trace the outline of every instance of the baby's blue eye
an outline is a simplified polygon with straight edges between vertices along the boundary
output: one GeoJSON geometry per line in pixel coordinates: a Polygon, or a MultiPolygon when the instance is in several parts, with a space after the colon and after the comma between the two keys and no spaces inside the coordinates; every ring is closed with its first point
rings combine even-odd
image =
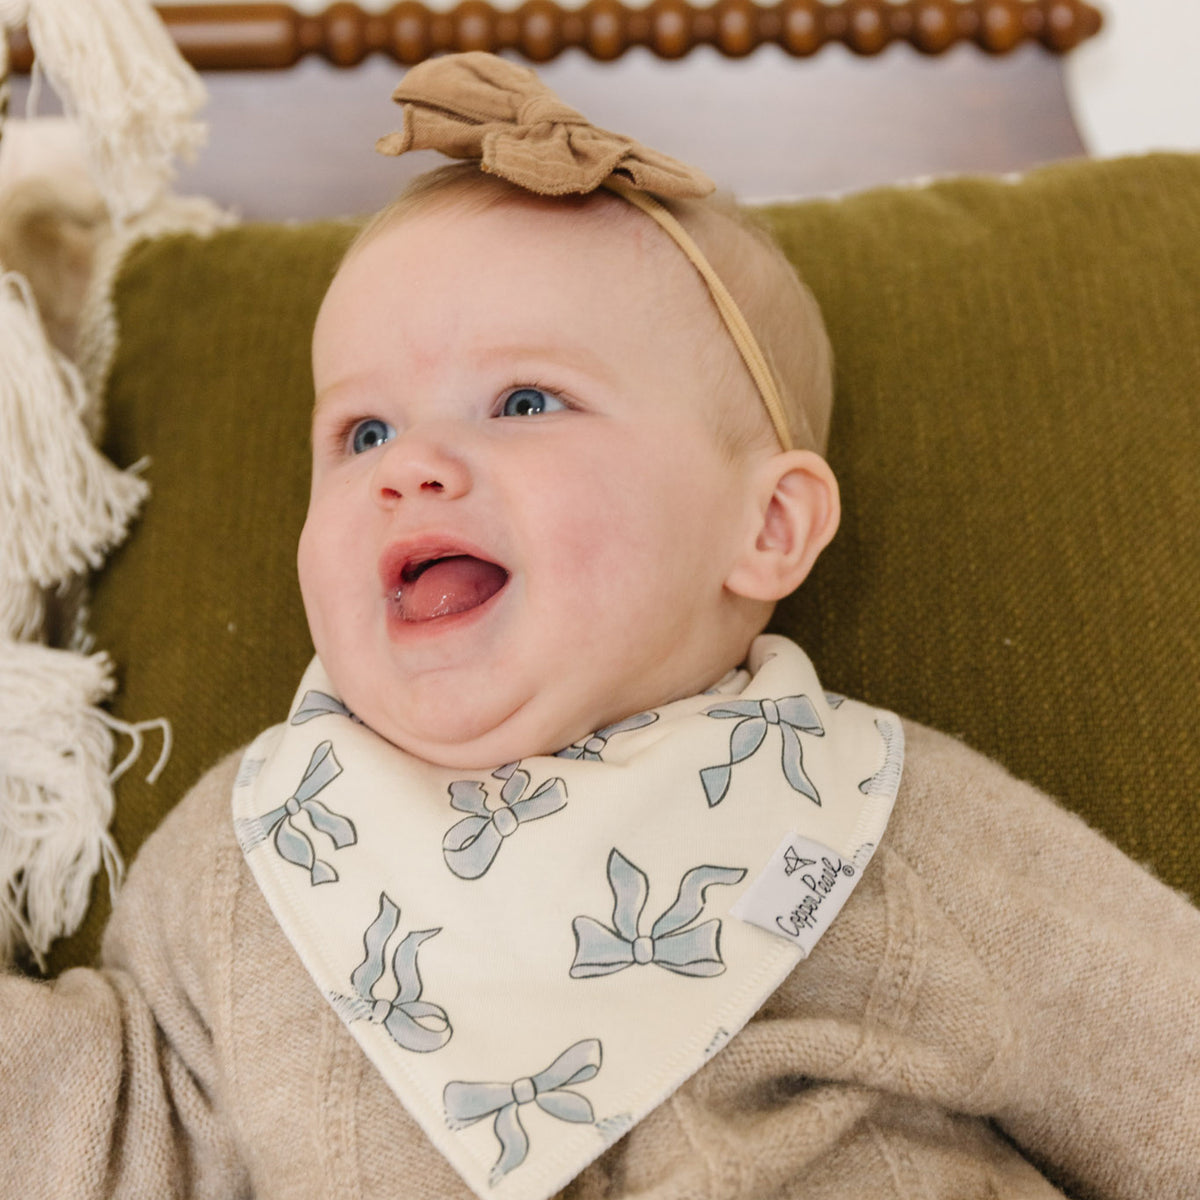
{"type": "Polygon", "coordinates": [[[395,437],[395,429],[384,421],[377,418],[370,418],[358,422],[353,428],[350,438],[351,451],[355,454],[360,454],[380,446],[395,437]]]}
{"type": "Polygon", "coordinates": [[[565,410],[567,405],[551,393],[539,388],[531,387],[521,387],[513,390],[504,399],[501,410],[502,416],[528,416],[565,410]]]}

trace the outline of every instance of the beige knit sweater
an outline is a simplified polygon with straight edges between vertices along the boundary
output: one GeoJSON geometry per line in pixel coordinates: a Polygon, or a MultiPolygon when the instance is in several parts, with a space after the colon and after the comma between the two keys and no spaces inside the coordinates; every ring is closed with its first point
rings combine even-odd
{"type": "MultiPolygon", "coordinates": [[[[664,1104],[583,1173],[564,1193],[575,1198],[941,1198],[1078,1196],[1178,1200],[1200,1197],[1200,913],[1044,797],[947,737],[910,725],[904,780],[885,841],[834,926],[743,1032],[664,1104]]],[[[125,1197],[464,1198],[470,1195],[391,1095],[309,978],[275,925],[245,866],[231,828],[228,799],[237,763],[230,759],[209,773],[147,844],[133,869],[107,936],[104,972],[72,971],[53,984],[0,979],[0,1195],[25,1198],[125,1197]]]]}

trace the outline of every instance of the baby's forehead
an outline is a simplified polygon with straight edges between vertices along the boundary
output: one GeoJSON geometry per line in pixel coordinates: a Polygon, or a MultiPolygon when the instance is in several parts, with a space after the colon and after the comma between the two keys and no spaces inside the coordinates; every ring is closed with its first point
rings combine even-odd
{"type": "Polygon", "coordinates": [[[468,189],[425,198],[411,206],[399,206],[390,216],[388,212],[350,252],[347,262],[380,238],[444,244],[469,240],[481,250],[476,269],[483,274],[500,262],[509,273],[531,272],[573,274],[609,261],[618,262],[624,286],[612,295],[613,305],[627,303],[632,291],[649,289],[674,301],[705,300],[704,286],[678,247],[647,217],[622,198],[602,190],[583,196],[546,198],[515,190],[474,192],[468,189]],[[520,250],[540,249],[552,244],[558,252],[549,258],[540,254],[523,258],[520,250]]]}
{"type": "MultiPolygon", "coordinates": [[[[613,322],[626,326],[635,313],[643,336],[687,343],[700,358],[720,358],[732,348],[704,283],[684,254],[656,224],[622,198],[606,193],[580,197],[546,199],[525,194],[490,196],[486,204],[467,193],[397,213],[356,251],[362,256],[350,290],[373,290],[380,282],[380,272],[391,272],[396,295],[409,292],[410,281],[437,277],[438,287],[429,289],[429,305],[436,294],[442,307],[453,311],[455,291],[444,282],[451,275],[460,295],[481,290],[499,294],[512,322],[526,328],[540,318],[546,339],[597,319],[597,313],[608,312],[613,322]],[[372,254],[373,241],[383,253],[372,254]]],[[[492,309],[488,320],[504,325],[504,313],[492,309]]]]}
{"type": "Polygon", "coordinates": [[[549,333],[593,321],[598,312],[611,311],[614,320],[636,314],[647,336],[679,327],[690,332],[712,307],[706,291],[688,260],[653,222],[617,196],[557,199],[502,194],[482,204],[468,193],[401,209],[375,225],[350,250],[334,278],[317,324],[320,330],[327,316],[348,309],[364,314],[387,308],[406,324],[391,327],[400,331],[436,310],[501,327],[543,324],[549,333]],[[481,295],[495,301],[489,308],[475,303],[481,295]]]}

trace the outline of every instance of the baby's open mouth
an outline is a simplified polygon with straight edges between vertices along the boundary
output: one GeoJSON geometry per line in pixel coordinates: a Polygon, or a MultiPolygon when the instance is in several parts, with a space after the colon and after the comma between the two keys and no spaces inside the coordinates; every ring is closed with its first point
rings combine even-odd
{"type": "Polygon", "coordinates": [[[480,606],[502,589],[508,581],[509,573],[500,565],[469,554],[450,555],[413,558],[404,564],[389,590],[389,597],[395,614],[405,622],[424,622],[468,611],[480,606]]]}

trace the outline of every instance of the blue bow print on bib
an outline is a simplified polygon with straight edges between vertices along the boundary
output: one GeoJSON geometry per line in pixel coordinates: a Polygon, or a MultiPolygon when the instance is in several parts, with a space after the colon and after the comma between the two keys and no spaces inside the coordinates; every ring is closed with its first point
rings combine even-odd
{"type": "Polygon", "coordinates": [[[454,781],[449,788],[452,807],[471,814],[451,827],[443,838],[443,854],[449,869],[460,878],[477,879],[487,871],[498,853],[503,840],[514,833],[521,824],[547,816],[563,808],[566,803],[566,786],[561,778],[553,778],[544,782],[527,798],[522,798],[531,781],[529,773],[514,763],[497,769],[492,777],[503,780],[499,805],[493,810],[488,807],[486,787],[478,781],[454,781]]]}
{"type": "Polygon", "coordinates": [[[320,716],[331,715],[343,716],[361,724],[358,718],[337,698],[321,691],[308,690],[290,721],[291,725],[300,725],[320,716]]]}
{"type": "Polygon", "coordinates": [[[598,730],[582,741],[571,745],[557,752],[556,757],[576,760],[595,761],[603,761],[602,756],[608,741],[614,735],[639,729],[658,721],[658,714],[650,711],[639,713],[598,730]]]}
{"type": "Polygon", "coordinates": [[[602,1048],[599,1039],[586,1039],[575,1043],[557,1057],[547,1068],[531,1077],[524,1077],[509,1083],[449,1082],[444,1089],[443,1100],[448,1125],[453,1131],[465,1128],[495,1113],[494,1131],[500,1143],[501,1153],[491,1172],[489,1181],[493,1186],[506,1174],[523,1163],[529,1150],[529,1139],[519,1117],[519,1106],[532,1102],[551,1116],[573,1123],[593,1123],[594,1117],[590,1101],[565,1087],[589,1080],[597,1074],[601,1066],[602,1048]]]}
{"type": "Polygon", "coordinates": [[[391,970],[397,989],[393,999],[375,998],[374,989],[384,974],[384,956],[387,943],[399,926],[400,910],[385,893],[381,893],[379,914],[364,933],[365,958],[350,977],[354,995],[333,994],[329,998],[344,1022],[366,1019],[383,1026],[398,1045],[410,1051],[426,1053],[440,1049],[451,1039],[453,1031],[445,1010],[435,1004],[421,1000],[423,986],[417,966],[417,954],[422,943],[440,932],[440,928],[410,932],[400,941],[392,957],[391,970]]]}
{"type": "Polygon", "coordinates": [[[859,792],[871,796],[881,795],[896,796],[903,767],[904,749],[904,735],[902,726],[896,721],[876,718],[874,724],[884,743],[885,761],[875,774],[859,783],[859,792]]]}
{"type": "Polygon", "coordinates": [[[825,731],[810,700],[804,694],[777,700],[739,700],[727,701],[706,711],[705,715],[713,718],[737,720],[730,737],[730,757],[727,763],[704,768],[699,773],[710,808],[724,799],[730,785],[733,766],[754,754],[764,741],[769,727],[778,726],[782,737],[782,767],[785,778],[792,788],[819,806],[821,802],[818,793],[804,772],[800,733],[823,737],[825,731]]]}
{"type": "Polygon", "coordinates": [[[575,979],[612,974],[633,965],[653,964],[683,976],[710,977],[723,973],[726,968],[720,954],[720,920],[713,919],[687,929],[703,910],[706,889],[713,885],[731,885],[740,882],[747,872],[743,869],[704,865],[689,870],[682,877],[675,902],[655,921],[648,936],[639,935],[639,922],[650,891],[646,875],[614,848],[608,858],[608,878],[614,898],[613,929],[587,916],[577,916],[572,923],[576,941],[576,954],[569,973],[575,979]]]}
{"type": "Polygon", "coordinates": [[[333,867],[317,857],[308,835],[293,823],[301,811],[306,813],[314,829],[330,838],[339,850],[356,843],[357,837],[355,827],[349,819],[334,812],[313,798],[343,772],[335,756],[331,740],[325,740],[314,749],[302,779],[295,792],[284,804],[257,818],[238,822],[237,831],[243,850],[247,852],[272,835],[276,850],[288,862],[308,870],[313,885],[336,881],[338,877],[333,867]]]}

